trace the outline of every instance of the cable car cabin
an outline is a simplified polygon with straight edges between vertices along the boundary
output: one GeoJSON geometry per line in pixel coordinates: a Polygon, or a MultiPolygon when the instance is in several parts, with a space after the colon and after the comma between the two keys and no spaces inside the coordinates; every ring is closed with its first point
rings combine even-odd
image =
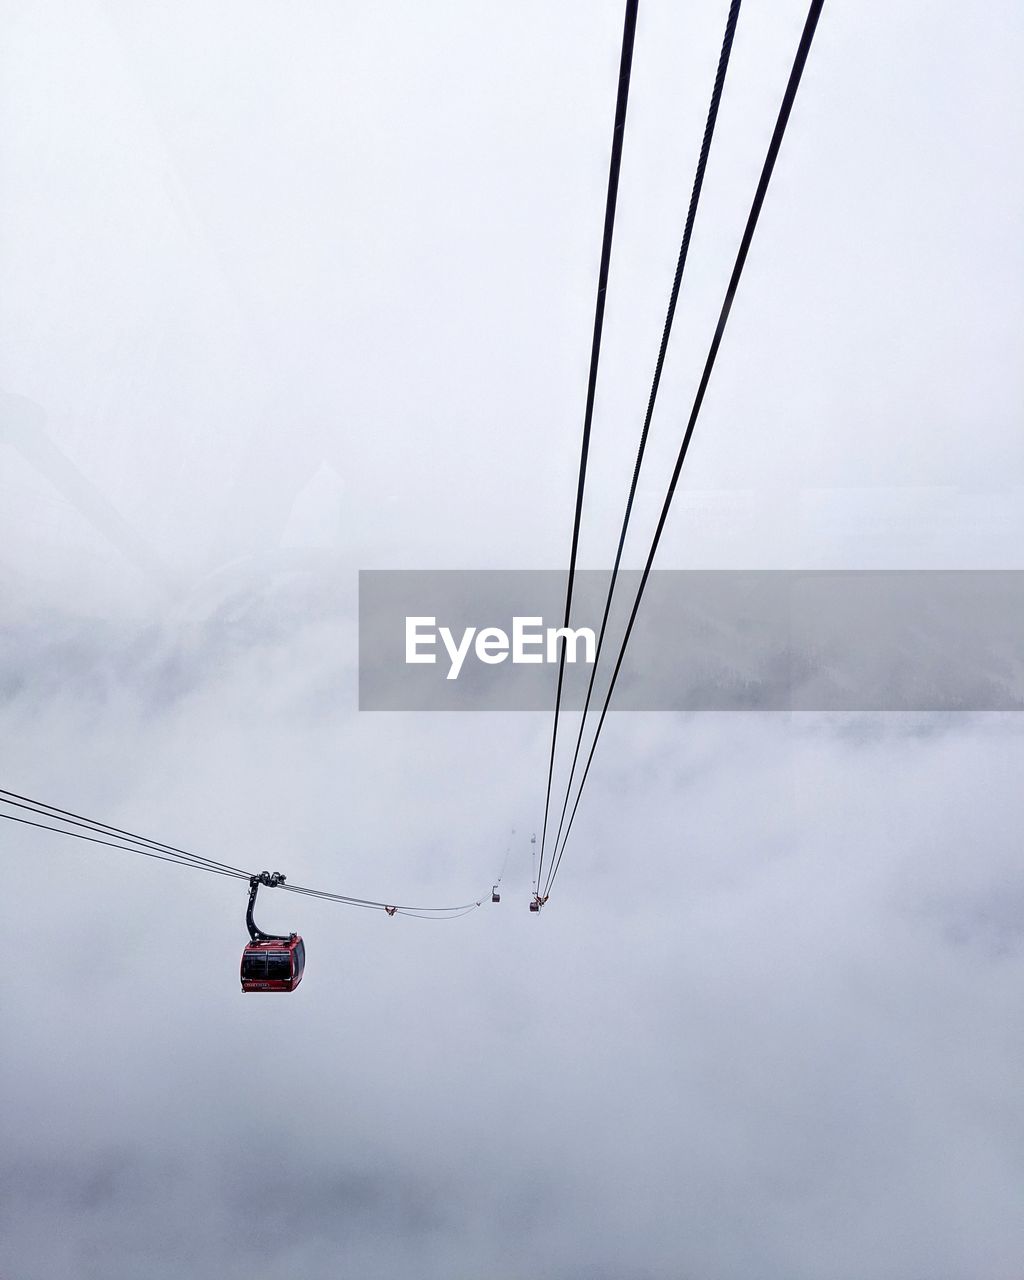
{"type": "Polygon", "coordinates": [[[242,992],[291,992],[298,986],[303,976],[305,957],[304,942],[295,932],[288,935],[274,935],[266,933],[257,927],[252,917],[259,886],[276,887],[284,884],[286,878],[279,873],[264,872],[250,877],[250,889],[246,918],[250,941],[244,948],[240,968],[242,992]]]}
{"type": "Polygon", "coordinates": [[[251,942],[243,951],[240,970],[242,992],[291,992],[298,986],[303,976],[305,953],[303,939],[297,935],[292,934],[290,938],[251,942]]]}

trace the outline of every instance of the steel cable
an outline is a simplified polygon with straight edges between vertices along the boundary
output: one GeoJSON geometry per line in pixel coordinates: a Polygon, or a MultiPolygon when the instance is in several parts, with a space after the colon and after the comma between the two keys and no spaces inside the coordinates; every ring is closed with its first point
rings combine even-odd
{"type": "Polygon", "coordinates": [[[89,836],[80,831],[73,831],[5,813],[0,813],[0,818],[14,822],[54,832],[77,839],[135,853],[147,857],[228,877],[249,880],[249,875],[244,872],[204,865],[190,859],[159,853],[148,849],[101,839],[96,836],[89,836]]]}
{"type": "Polygon", "coordinates": [[[628,529],[673,323],[682,280],[731,53],[741,0],[731,0],[719,60],[711,97],[673,282],[631,482],[626,503],[584,704],[554,845],[556,851],[560,843],[587,720],[628,529]]]}
{"type": "MultiPolygon", "coordinates": [[[[18,808],[66,825],[59,826],[0,811],[0,818],[91,843],[135,853],[153,859],[229,877],[248,881],[253,873],[153,840],[46,803],[0,788],[0,804],[18,808]]],[[[475,909],[482,904],[483,898],[467,903],[441,907],[397,905],[314,889],[304,886],[285,883],[278,886],[294,893],[336,902],[340,904],[429,919],[451,919],[475,909]]]]}
{"type": "MultiPolygon", "coordinates": [[[[564,628],[569,627],[593,415],[617,198],[638,6],[638,0],[626,0],[622,45],[598,283],[586,404],[582,437],[578,483],[566,593],[564,628]]],[[[542,875],[564,676],[566,640],[562,635],[559,653],[559,662],[538,876],[542,875]]]]}
{"type": "Polygon", "coordinates": [[[771,139],[712,341],[675,464],[618,655],[561,847],[557,852],[547,882],[547,893],[554,883],[579,805],[638,611],[672,502],[685,458],[701,408],[784,135],[822,8],[825,0],[812,0],[771,139]]]}
{"type": "Polygon", "coordinates": [[[0,802],[15,807],[26,809],[46,817],[53,817],[70,824],[110,834],[170,853],[176,854],[191,861],[232,873],[250,875],[242,869],[198,855],[177,847],[137,835],[131,832],[37,800],[0,788],[0,802]]]}

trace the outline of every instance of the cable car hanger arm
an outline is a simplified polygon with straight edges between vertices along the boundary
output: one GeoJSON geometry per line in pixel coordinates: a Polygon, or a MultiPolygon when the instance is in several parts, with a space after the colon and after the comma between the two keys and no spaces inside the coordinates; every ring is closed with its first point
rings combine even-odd
{"type": "Polygon", "coordinates": [[[250,877],[250,890],[246,915],[246,923],[252,943],[275,941],[289,941],[296,935],[274,935],[266,933],[258,928],[254,921],[253,914],[258,890],[261,884],[270,887],[277,887],[284,884],[285,876],[278,872],[270,873],[266,871],[259,874],[255,874],[250,877]]]}

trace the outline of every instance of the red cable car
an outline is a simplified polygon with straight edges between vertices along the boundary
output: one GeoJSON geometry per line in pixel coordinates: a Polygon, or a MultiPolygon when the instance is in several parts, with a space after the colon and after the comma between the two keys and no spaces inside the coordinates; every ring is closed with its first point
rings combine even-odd
{"type": "Polygon", "coordinates": [[[303,976],[305,956],[303,939],[295,933],[286,936],[266,934],[255,925],[253,915],[256,898],[260,885],[275,887],[284,883],[285,877],[279,873],[263,873],[250,877],[250,892],[246,920],[251,942],[243,950],[240,968],[241,987],[243,992],[291,992],[298,986],[303,976]]]}

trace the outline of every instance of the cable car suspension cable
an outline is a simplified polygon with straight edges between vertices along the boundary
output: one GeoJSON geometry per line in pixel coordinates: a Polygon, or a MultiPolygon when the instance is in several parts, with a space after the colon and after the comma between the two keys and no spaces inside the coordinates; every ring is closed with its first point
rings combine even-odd
{"type": "MultiPolygon", "coordinates": [[[[18,808],[66,825],[59,826],[0,811],[0,818],[103,846],[119,849],[162,861],[233,878],[250,880],[254,873],[190,853],[175,846],[152,840],[64,809],[0,788],[0,804],[18,808]]],[[[353,906],[428,919],[449,919],[476,909],[484,900],[441,907],[392,905],[383,902],[328,892],[283,882],[278,886],[291,892],[353,906]]]]}
{"type": "Polygon", "coordinates": [[[245,876],[251,874],[239,868],[194,854],[174,846],[162,843],[58,807],[0,788],[0,803],[34,812],[46,817],[105,834],[112,834],[180,857],[196,864],[203,864],[222,871],[245,876]]]}
{"type": "Polygon", "coordinates": [[[708,160],[730,57],[741,0],[731,0],[715,79],[713,87],[673,282],[632,477],[623,515],[620,532],[597,641],[565,795],[553,848],[557,850],[560,843],[587,720],[628,529],[661,378],[708,160]]]}
{"type": "MultiPolygon", "coordinates": [[[[607,194],[586,403],[582,438],[577,492],[566,593],[564,628],[569,627],[594,406],[617,197],[638,5],[639,0],[626,0],[623,35],[607,194]]],[[[559,651],[559,662],[538,876],[542,873],[564,676],[566,640],[562,635],[559,651]]]]}
{"type": "Polygon", "coordinates": [[[427,907],[392,904],[370,900],[359,899],[284,882],[280,887],[290,892],[352,906],[386,911],[390,914],[417,915],[421,918],[453,918],[457,915],[467,913],[482,905],[483,898],[467,903],[443,907],[427,907]]]}
{"type": "Polygon", "coordinates": [[[224,870],[185,858],[163,854],[147,849],[90,836],[78,831],[73,831],[9,814],[0,813],[0,818],[97,844],[119,849],[178,865],[239,879],[248,879],[247,873],[230,870],[224,870]]]}
{"type": "Polygon", "coordinates": [[[680,474],[704,398],[775,164],[781,145],[824,1],[812,0],[810,6],[772,137],[752,204],[703,372],[693,404],[629,618],[563,841],[550,871],[545,892],[549,893],[560,865],[594,756],[633,627],[672,502],[680,474]]]}

